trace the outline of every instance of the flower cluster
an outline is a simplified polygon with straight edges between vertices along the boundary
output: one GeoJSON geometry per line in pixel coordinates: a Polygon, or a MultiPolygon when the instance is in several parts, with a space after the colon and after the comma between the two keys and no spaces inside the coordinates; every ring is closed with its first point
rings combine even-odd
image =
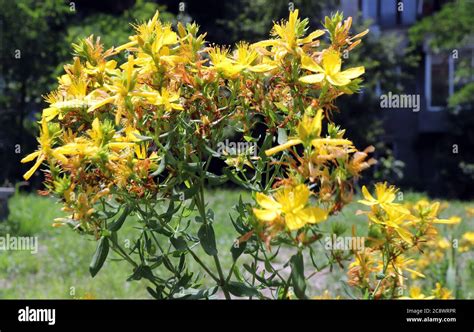
{"type": "MultiPolygon", "coordinates": [[[[300,18],[296,10],[289,13],[289,19],[275,23],[269,39],[252,44],[241,42],[234,49],[207,44],[196,23],[174,26],[160,21],[158,13],[148,21],[134,26],[135,32],[125,44],[104,51],[99,38],[89,37],[73,45],[75,54],[72,63],[64,66],[65,73],[58,78],[58,88],[44,97],[49,106],[42,111],[38,150],[23,158],[22,162],[36,161],[24,177],[28,179],[45,163],[46,190],[60,198],[70,216],[56,219],[55,227],[66,224],[80,232],[94,236],[99,242],[90,267],[92,277],[101,269],[110,249],[133,266],[132,280],[146,279],[152,286],[147,288],[154,298],[210,298],[220,288],[224,295],[287,298],[306,298],[305,249],[317,271],[335,264],[341,266],[355,257],[349,268],[349,283],[361,289],[365,297],[391,297],[404,286],[404,271],[421,277],[409,252],[420,248],[437,234],[434,224],[451,224],[456,220],[438,219],[439,204],[422,201],[409,208],[395,202],[396,190],[386,184],[377,184],[374,198],[364,186],[362,203],[370,207],[365,213],[370,221],[367,249],[344,254],[332,250],[327,262],[320,264],[315,257],[315,247],[323,235],[320,223],[337,214],[352,200],[355,180],[376,161],[368,155],[375,150],[370,146],[360,151],[332,119],[337,97],[359,91],[365,67],[343,68],[343,56],[359,45],[367,30],[353,36],[350,32],[352,20],[338,13],[325,19],[324,30],[308,31],[308,20],[300,18]],[[213,225],[215,216],[206,201],[204,188],[220,184],[231,181],[252,192],[256,203],[237,203],[237,216],[232,222],[238,234],[231,252],[233,264],[226,276],[220,262],[213,225]],[[130,215],[136,217],[139,233],[128,250],[121,247],[117,234],[130,215]],[[286,276],[272,263],[277,255],[269,255],[272,247],[297,250],[283,267],[291,266],[291,274],[286,276]],[[185,265],[190,256],[215,283],[215,287],[197,290],[201,282],[185,265]],[[243,277],[236,267],[236,260],[244,253],[254,258],[254,265],[243,264],[251,278],[243,277]],[[235,150],[221,147],[230,140],[238,140],[252,148],[235,150]],[[215,271],[193,250],[198,245],[213,260],[215,271]],[[258,261],[265,261],[265,272],[259,271],[258,261]],[[223,165],[218,171],[211,163],[223,165]],[[159,276],[153,271],[160,268],[159,276]]],[[[472,243],[472,235],[466,234],[466,242],[472,243]]],[[[446,294],[441,286],[436,292],[446,294]]]]}
{"type": "MultiPolygon", "coordinates": [[[[396,202],[404,200],[397,198],[397,194],[401,194],[396,188],[385,183],[377,183],[375,187],[375,197],[371,195],[365,186],[362,190],[364,198],[358,202],[370,207],[370,211],[358,211],[358,213],[366,215],[369,221],[369,226],[366,244],[367,246],[363,251],[355,253],[355,259],[350,265],[347,273],[349,284],[361,290],[366,298],[451,298],[453,294],[436,280],[436,289],[432,290],[433,295],[428,296],[423,294],[419,286],[413,285],[407,288],[407,279],[415,280],[427,278],[425,274],[430,264],[440,263],[450,256],[446,253],[449,249],[458,250],[447,239],[441,237],[435,224],[441,224],[453,227],[461,222],[461,218],[454,216],[444,220],[438,217],[444,207],[440,202],[431,203],[424,198],[413,204],[396,202]],[[409,296],[404,296],[407,290],[409,296]]],[[[460,252],[468,250],[464,240],[460,252]]],[[[464,237],[470,237],[467,232],[464,237]]]]}

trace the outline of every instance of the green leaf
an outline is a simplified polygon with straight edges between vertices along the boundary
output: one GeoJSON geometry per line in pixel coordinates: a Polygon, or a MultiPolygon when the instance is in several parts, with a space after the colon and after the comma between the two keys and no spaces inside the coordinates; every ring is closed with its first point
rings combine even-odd
{"type": "Polygon", "coordinates": [[[236,240],[233,244],[230,250],[232,255],[233,260],[236,261],[241,255],[244,251],[246,247],[246,242],[244,242],[240,243],[236,240]]]}
{"type": "Polygon", "coordinates": [[[243,297],[258,296],[260,295],[257,289],[248,286],[242,283],[233,281],[230,281],[227,285],[226,289],[233,295],[239,297],[243,297]]]}
{"type": "Polygon", "coordinates": [[[198,289],[190,288],[186,290],[180,294],[177,295],[182,295],[175,298],[191,300],[200,299],[207,299],[214,295],[218,290],[218,286],[215,286],[210,288],[204,289],[198,289]]]}
{"type": "Polygon", "coordinates": [[[154,290],[150,287],[148,287],[146,288],[150,295],[154,297],[152,298],[159,299],[163,299],[162,292],[157,286],[157,290],[154,290]]]}
{"type": "Polygon", "coordinates": [[[302,253],[298,253],[291,257],[290,261],[291,271],[291,278],[295,294],[300,300],[306,298],[305,294],[306,286],[306,282],[304,274],[304,264],[303,257],[302,253]]]}
{"type": "Polygon", "coordinates": [[[166,164],[166,160],[165,156],[163,156],[160,161],[160,165],[159,163],[157,170],[150,174],[152,176],[150,177],[155,177],[159,175],[164,171],[166,164]]]}
{"type": "Polygon", "coordinates": [[[171,243],[175,249],[181,251],[185,251],[187,248],[187,244],[183,236],[180,236],[176,238],[175,237],[171,237],[170,240],[171,243]]]}
{"type": "Polygon", "coordinates": [[[108,255],[109,249],[109,245],[108,238],[106,237],[101,237],[98,243],[98,245],[96,250],[93,256],[89,269],[91,276],[94,277],[99,271],[102,267],[108,255]]]}
{"type": "Polygon", "coordinates": [[[274,105],[281,111],[286,114],[288,114],[288,108],[281,102],[274,102],[274,105]]]}
{"type": "Polygon", "coordinates": [[[150,267],[146,265],[141,265],[134,269],[133,273],[127,280],[127,281],[136,280],[140,280],[143,278],[150,280],[152,280],[155,278],[152,271],[150,267]]]}
{"type": "Polygon", "coordinates": [[[215,185],[219,185],[225,183],[228,179],[229,178],[225,175],[223,175],[219,176],[210,172],[206,172],[205,174],[208,181],[210,185],[214,186],[215,185]]]}
{"type": "Polygon", "coordinates": [[[208,224],[203,224],[199,229],[197,234],[203,248],[206,253],[211,256],[217,255],[218,252],[216,246],[215,234],[212,225],[208,224]]]}
{"type": "Polygon", "coordinates": [[[130,209],[127,205],[124,210],[120,216],[117,220],[113,222],[108,225],[108,230],[114,232],[119,231],[123,224],[126,219],[126,218],[130,213],[130,209]]]}

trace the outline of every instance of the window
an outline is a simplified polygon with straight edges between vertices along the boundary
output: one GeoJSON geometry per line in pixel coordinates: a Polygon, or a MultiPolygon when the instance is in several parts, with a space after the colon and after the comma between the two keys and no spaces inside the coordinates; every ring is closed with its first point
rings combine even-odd
{"type": "Polygon", "coordinates": [[[378,11],[377,12],[377,20],[380,26],[385,27],[389,27],[397,25],[397,5],[398,1],[387,0],[383,1],[379,0],[377,2],[378,11]]]}
{"type": "Polygon", "coordinates": [[[404,0],[403,3],[403,10],[401,13],[401,24],[406,25],[411,25],[415,23],[416,22],[418,6],[417,2],[421,0],[404,0]]]}
{"type": "Polygon", "coordinates": [[[415,23],[423,0],[358,0],[358,7],[361,12],[362,11],[364,18],[372,18],[379,26],[387,28],[403,25],[410,25],[415,23]],[[403,6],[403,11],[398,11],[399,6],[403,6]]]}
{"type": "Polygon", "coordinates": [[[425,93],[427,105],[429,111],[438,111],[444,109],[447,105],[448,98],[452,95],[454,88],[454,64],[453,57],[449,54],[432,54],[428,53],[426,56],[425,67],[425,93]]]}

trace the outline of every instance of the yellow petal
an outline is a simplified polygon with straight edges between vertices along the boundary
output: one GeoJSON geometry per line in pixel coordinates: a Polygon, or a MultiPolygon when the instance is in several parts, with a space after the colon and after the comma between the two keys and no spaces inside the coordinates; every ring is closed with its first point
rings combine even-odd
{"type": "Polygon", "coordinates": [[[108,97],[110,98],[106,98],[96,103],[90,107],[89,108],[87,111],[87,112],[91,112],[105,105],[114,101],[115,97],[108,97]]]}
{"type": "Polygon", "coordinates": [[[312,58],[303,53],[301,55],[301,68],[309,70],[316,73],[323,73],[324,71],[312,58]]]}
{"type": "Polygon", "coordinates": [[[33,160],[40,155],[41,151],[36,151],[24,157],[21,161],[21,163],[25,163],[29,162],[33,160]]]}
{"type": "Polygon", "coordinates": [[[272,46],[279,43],[280,42],[279,40],[271,39],[269,40],[265,40],[252,44],[251,47],[254,48],[262,47],[264,48],[270,46],[272,46]]]}
{"type": "Polygon", "coordinates": [[[335,86],[344,86],[350,83],[350,79],[347,78],[339,72],[331,75],[327,75],[326,78],[330,84],[331,84],[335,86]]]}
{"type": "Polygon", "coordinates": [[[281,204],[280,204],[277,202],[271,197],[259,192],[257,192],[256,196],[256,200],[259,205],[265,209],[272,210],[277,210],[281,208],[281,204]]]}
{"type": "Polygon", "coordinates": [[[61,154],[68,155],[72,155],[79,154],[84,151],[85,144],[70,143],[65,145],[64,145],[57,148],[56,149],[57,152],[61,154]]]}
{"type": "Polygon", "coordinates": [[[183,106],[179,104],[173,104],[175,103],[171,104],[171,108],[177,110],[184,110],[183,106]]]}
{"type": "Polygon", "coordinates": [[[114,49],[114,51],[119,52],[123,50],[134,46],[138,44],[139,43],[135,40],[130,42],[129,42],[118,47],[114,49]]]}
{"type": "Polygon", "coordinates": [[[306,221],[306,223],[316,223],[321,222],[327,219],[328,215],[327,211],[318,207],[310,207],[302,210],[298,212],[298,214],[301,218],[302,219],[306,221]]]}
{"type": "Polygon", "coordinates": [[[318,139],[313,139],[312,142],[313,146],[318,147],[324,144],[335,146],[353,145],[352,144],[351,140],[343,139],[321,138],[316,138],[318,139]]]}
{"type": "Polygon", "coordinates": [[[304,207],[308,201],[310,193],[310,192],[307,186],[303,184],[300,184],[291,191],[293,194],[292,201],[292,205],[298,208],[299,207],[304,207]]]}
{"type": "Polygon", "coordinates": [[[270,222],[275,220],[279,215],[276,211],[253,208],[253,211],[257,219],[264,221],[270,222]]]}
{"type": "Polygon", "coordinates": [[[308,43],[321,36],[324,35],[325,31],[323,30],[315,30],[306,37],[302,39],[298,40],[299,43],[304,44],[308,43]]]}
{"type": "Polygon", "coordinates": [[[60,110],[58,108],[52,107],[50,107],[43,110],[42,117],[48,122],[52,120],[58,115],[60,110]]]}
{"type": "Polygon", "coordinates": [[[316,74],[304,76],[300,78],[299,77],[299,81],[304,83],[311,84],[319,83],[324,79],[325,75],[321,73],[322,74],[316,74]]]}
{"type": "Polygon", "coordinates": [[[365,68],[363,66],[357,67],[356,67],[348,69],[339,73],[342,75],[346,78],[350,80],[358,77],[365,73],[365,68]]]}
{"type": "Polygon", "coordinates": [[[364,197],[368,202],[366,202],[370,204],[362,203],[360,199],[359,201],[361,203],[367,205],[372,205],[377,202],[376,201],[372,195],[370,193],[365,185],[362,188],[362,193],[364,197]]]}
{"type": "Polygon", "coordinates": [[[272,148],[265,151],[266,156],[270,156],[274,154],[285,150],[295,145],[301,144],[303,142],[299,139],[294,139],[290,140],[285,143],[272,148]]]}
{"type": "Polygon", "coordinates": [[[422,278],[423,278],[427,277],[423,274],[419,272],[409,268],[404,267],[406,268],[403,269],[418,276],[422,278]]]}
{"type": "Polygon", "coordinates": [[[324,52],[322,61],[325,73],[329,76],[330,75],[334,75],[340,72],[341,68],[341,60],[340,56],[338,52],[333,50],[329,50],[329,51],[324,52]]]}
{"type": "Polygon", "coordinates": [[[285,216],[285,221],[287,228],[291,231],[297,230],[305,226],[305,224],[306,224],[304,220],[299,217],[301,216],[291,213],[287,213],[285,216]]]}
{"type": "Polygon", "coordinates": [[[44,154],[41,154],[38,158],[36,162],[32,168],[23,175],[25,176],[23,176],[25,180],[28,180],[40,166],[42,162],[43,162],[45,158],[44,154]]]}
{"type": "Polygon", "coordinates": [[[133,147],[135,144],[136,143],[128,142],[112,142],[107,144],[108,147],[113,150],[122,150],[129,147],[133,147]]]}
{"type": "Polygon", "coordinates": [[[457,224],[461,222],[461,219],[459,218],[441,219],[437,219],[437,218],[433,220],[433,223],[440,224],[457,224]]]}
{"type": "Polygon", "coordinates": [[[249,69],[251,72],[255,72],[260,73],[270,71],[276,68],[276,66],[275,65],[265,64],[258,64],[260,65],[250,66],[249,69]]]}
{"type": "Polygon", "coordinates": [[[399,227],[398,227],[394,229],[402,239],[406,242],[410,244],[412,244],[412,234],[407,230],[403,228],[399,227]]]}
{"type": "Polygon", "coordinates": [[[60,153],[56,150],[53,150],[52,152],[52,156],[63,164],[65,164],[69,161],[68,160],[64,155],[60,153]]]}

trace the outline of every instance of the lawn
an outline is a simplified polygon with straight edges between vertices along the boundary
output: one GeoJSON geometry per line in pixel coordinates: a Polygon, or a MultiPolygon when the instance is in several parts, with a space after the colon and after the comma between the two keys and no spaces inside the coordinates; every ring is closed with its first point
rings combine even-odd
{"type": "MultiPolygon", "coordinates": [[[[0,223],[0,232],[23,236],[38,236],[39,248],[37,255],[26,251],[0,251],[0,298],[124,298],[150,298],[144,286],[145,281],[124,281],[131,271],[129,264],[116,260],[117,256],[110,256],[104,267],[95,278],[91,278],[88,269],[90,261],[96,247],[96,242],[75,233],[67,227],[54,228],[50,226],[54,218],[62,215],[60,207],[54,200],[30,194],[17,194],[9,201],[10,213],[8,220],[0,223]]],[[[227,190],[208,191],[209,206],[215,211],[215,227],[218,249],[222,253],[228,252],[235,238],[235,232],[228,216],[241,193],[245,202],[251,199],[249,193],[227,190]]],[[[309,280],[310,294],[321,294],[326,290],[346,298],[351,293],[344,281],[345,272],[336,267],[331,274],[327,269],[317,274],[309,280]]],[[[329,230],[337,224],[347,230],[345,234],[350,235],[352,225],[357,225],[357,233],[363,234],[367,224],[364,216],[356,216],[355,211],[363,206],[355,203],[348,206],[339,214],[322,224],[322,230],[329,230]]],[[[474,260],[471,252],[463,255],[463,260],[458,261],[459,267],[457,297],[474,298],[474,260]]],[[[467,218],[465,208],[470,205],[464,202],[451,201],[448,208],[442,213],[448,216],[458,215],[463,218],[462,223],[454,228],[442,227],[443,234],[459,237],[466,231],[474,229],[473,218],[467,218]]],[[[122,238],[132,237],[135,231],[132,219],[127,221],[120,233],[122,238]]],[[[232,262],[231,255],[222,254],[224,270],[228,270],[232,262]]],[[[416,194],[405,194],[405,200],[416,201],[422,195],[416,194]]],[[[202,251],[197,253],[206,261],[207,258],[202,251]]],[[[308,266],[307,272],[312,272],[308,266]]]]}

